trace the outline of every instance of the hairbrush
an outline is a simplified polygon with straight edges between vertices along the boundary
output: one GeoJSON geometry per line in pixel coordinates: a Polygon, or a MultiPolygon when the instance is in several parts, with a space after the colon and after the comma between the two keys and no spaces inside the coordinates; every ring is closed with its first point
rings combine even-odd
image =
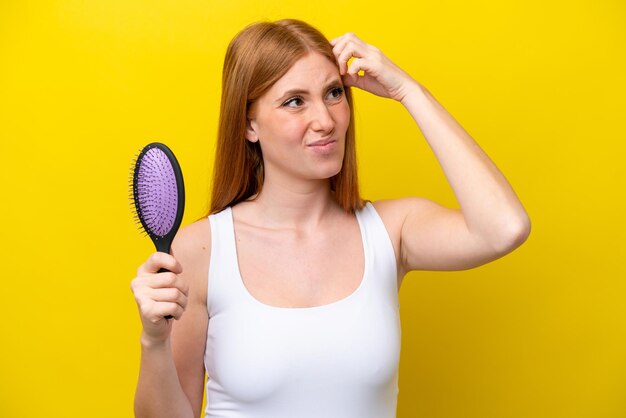
{"type": "MultiPolygon", "coordinates": [[[[131,195],[134,218],[140,229],[151,238],[157,250],[169,254],[172,242],[180,226],[183,216],[185,199],[182,172],[177,160],[173,153],[165,144],[154,142],[144,147],[133,162],[131,169],[132,173],[131,195]]],[[[158,272],[165,272],[169,270],[161,268],[158,272]]],[[[172,317],[167,315],[167,319],[172,317]]]]}

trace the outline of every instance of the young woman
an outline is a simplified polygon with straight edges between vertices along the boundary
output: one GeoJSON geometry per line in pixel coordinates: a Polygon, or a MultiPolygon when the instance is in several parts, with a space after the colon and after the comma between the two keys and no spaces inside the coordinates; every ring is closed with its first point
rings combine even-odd
{"type": "MultiPolygon", "coordinates": [[[[395,418],[400,337],[398,291],[405,273],[414,270],[460,270],[478,266],[507,254],[526,240],[530,229],[529,218],[509,183],[476,143],[424,87],[387,58],[383,53],[350,32],[329,42],[316,29],[296,19],[249,25],[232,40],[225,57],[222,99],[212,201],[210,215],[179,230],[171,254],[154,253],[139,268],[132,285],[143,326],[141,338],[142,356],[134,410],[138,417],[198,417],[201,413],[206,371],[206,418],[395,418]],[[415,120],[442,167],[461,208],[449,209],[419,197],[371,202],[361,200],[358,190],[351,86],[401,102],[415,120]],[[163,267],[172,273],[157,273],[163,267]]],[[[390,140],[381,138],[381,148],[390,140]]]]}

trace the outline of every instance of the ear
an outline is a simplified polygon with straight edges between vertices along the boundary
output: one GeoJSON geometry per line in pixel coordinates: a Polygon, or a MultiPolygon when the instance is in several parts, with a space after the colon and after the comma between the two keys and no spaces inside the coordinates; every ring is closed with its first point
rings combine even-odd
{"type": "Polygon", "coordinates": [[[247,123],[245,136],[247,140],[253,143],[258,141],[259,139],[257,134],[256,131],[257,128],[256,123],[254,120],[247,119],[247,123]]]}

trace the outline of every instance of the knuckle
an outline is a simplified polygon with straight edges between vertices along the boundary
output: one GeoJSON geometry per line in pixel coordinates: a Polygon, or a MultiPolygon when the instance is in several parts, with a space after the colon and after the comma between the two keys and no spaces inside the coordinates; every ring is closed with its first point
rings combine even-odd
{"type": "Polygon", "coordinates": [[[145,300],[145,299],[140,297],[136,297],[136,300],[138,308],[140,312],[143,316],[145,316],[149,313],[150,309],[150,303],[145,300]]]}
{"type": "Polygon", "coordinates": [[[172,289],[168,287],[166,288],[158,289],[155,293],[155,300],[157,300],[160,302],[167,302],[172,300],[172,289]]]}
{"type": "Polygon", "coordinates": [[[168,286],[172,286],[175,284],[176,280],[176,274],[171,272],[164,273],[165,277],[164,276],[165,281],[168,286]]]}
{"type": "Polygon", "coordinates": [[[176,273],[180,273],[182,271],[182,267],[178,260],[172,256],[171,257],[172,269],[170,270],[176,273]]]}
{"type": "Polygon", "coordinates": [[[171,285],[172,279],[172,275],[173,273],[166,271],[167,272],[162,272],[157,274],[157,282],[156,280],[157,287],[170,287],[171,285]]]}
{"type": "Polygon", "coordinates": [[[170,265],[174,268],[177,264],[177,260],[176,259],[173,255],[165,253],[162,253],[164,261],[170,265]]]}
{"type": "Polygon", "coordinates": [[[153,262],[158,265],[162,267],[168,267],[170,264],[170,255],[162,252],[157,251],[153,253],[153,262]]]}
{"type": "Polygon", "coordinates": [[[171,263],[171,259],[174,258],[169,254],[162,252],[158,252],[159,257],[160,261],[164,263],[169,265],[171,263]]]}
{"type": "Polygon", "coordinates": [[[145,287],[143,278],[139,277],[135,277],[130,283],[130,288],[133,293],[133,294],[137,295],[137,294],[141,293],[142,288],[145,287]]]}
{"type": "Polygon", "coordinates": [[[176,301],[178,298],[179,293],[178,289],[174,288],[168,288],[166,292],[165,297],[170,301],[176,301]]]}
{"type": "Polygon", "coordinates": [[[148,261],[152,262],[153,263],[157,262],[159,260],[160,254],[159,252],[155,251],[149,256],[148,261]]]}
{"type": "Polygon", "coordinates": [[[187,297],[186,299],[185,295],[180,292],[178,292],[177,299],[176,298],[177,303],[181,305],[181,306],[185,306],[187,302],[187,297]]]}

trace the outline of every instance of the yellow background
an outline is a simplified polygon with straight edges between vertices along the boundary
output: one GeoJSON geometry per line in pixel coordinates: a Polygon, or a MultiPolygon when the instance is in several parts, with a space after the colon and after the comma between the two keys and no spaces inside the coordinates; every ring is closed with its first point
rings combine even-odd
{"type": "MultiPolygon", "coordinates": [[[[245,25],[255,20],[294,17],[311,22],[331,39],[349,30],[376,46],[428,88],[491,156],[513,185],[531,216],[534,230],[526,244],[507,257],[472,271],[411,273],[400,290],[403,331],[398,417],[405,418],[523,418],[626,418],[626,174],[624,132],[626,81],[626,7],[623,1],[362,1],[259,2],[241,1],[4,1],[0,2],[0,114],[2,215],[1,268],[0,417],[130,417],[139,360],[139,321],[129,285],[137,267],[153,250],[151,241],[137,232],[130,215],[127,181],[131,160],[141,146],[156,140],[169,144],[182,164],[188,197],[184,225],[205,213],[214,150],[223,57],[229,40],[245,25]]],[[[356,116],[362,193],[369,199],[421,195],[450,206],[457,204],[437,163],[413,121],[400,104],[356,92],[356,116]]]]}

